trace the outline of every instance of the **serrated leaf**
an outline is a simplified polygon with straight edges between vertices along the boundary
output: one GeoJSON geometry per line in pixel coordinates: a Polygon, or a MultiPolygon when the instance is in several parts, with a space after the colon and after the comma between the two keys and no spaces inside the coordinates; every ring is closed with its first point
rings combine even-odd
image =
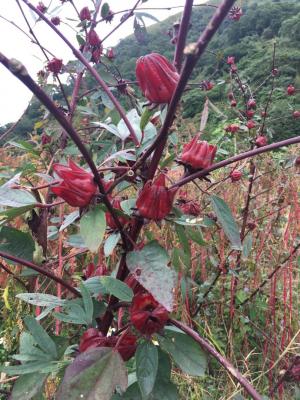
{"type": "Polygon", "coordinates": [[[146,398],[152,391],[155,383],[158,369],[158,352],[157,347],[150,342],[145,342],[138,345],[136,352],[136,373],[139,386],[142,396],[146,398]]]}
{"type": "Polygon", "coordinates": [[[238,226],[234,219],[230,209],[226,203],[220,198],[216,196],[212,195],[210,198],[213,209],[216,215],[218,220],[222,227],[227,237],[231,243],[233,249],[238,250],[242,250],[242,245],[238,226]]]}
{"type": "Polygon", "coordinates": [[[97,252],[99,247],[102,242],[105,233],[106,227],[106,220],[105,213],[100,206],[96,206],[89,211],[81,218],[80,225],[80,234],[89,250],[92,252],[97,252]]]}
{"type": "Polygon", "coordinates": [[[165,307],[168,311],[172,311],[173,307],[173,293],[176,283],[176,273],[168,267],[169,257],[165,249],[156,242],[154,241],[146,245],[142,250],[129,252],[126,258],[127,266],[130,271],[138,282],[151,293],[156,300],[165,307]]]}
{"type": "Polygon", "coordinates": [[[190,337],[184,333],[180,333],[166,329],[164,337],[159,336],[159,341],[162,349],[169,353],[173,358],[177,366],[185,373],[194,376],[204,376],[207,365],[207,362],[205,354],[197,343],[190,337]]]}
{"type": "Polygon", "coordinates": [[[132,289],[123,282],[117,279],[110,276],[102,276],[98,279],[100,280],[100,284],[105,288],[106,292],[116,297],[122,301],[126,301],[130,302],[131,301],[133,297],[133,293],[132,289]]]}
{"type": "Polygon", "coordinates": [[[42,327],[35,319],[34,317],[30,316],[26,316],[24,320],[24,322],[26,326],[32,335],[38,345],[46,354],[50,354],[51,356],[54,361],[57,357],[57,352],[55,343],[53,341],[48,334],[42,327]]]}
{"type": "Polygon", "coordinates": [[[110,400],[117,386],[121,391],[125,391],[127,387],[127,371],[119,353],[108,348],[97,348],[83,353],[76,357],[72,364],[66,370],[64,377],[57,394],[57,400],[80,400],[84,399],[89,400],[110,400]]]}

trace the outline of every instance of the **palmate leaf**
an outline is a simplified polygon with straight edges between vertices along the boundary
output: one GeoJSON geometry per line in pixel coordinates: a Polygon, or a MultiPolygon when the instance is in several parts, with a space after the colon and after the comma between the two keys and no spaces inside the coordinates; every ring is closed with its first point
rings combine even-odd
{"type": "Polygon", "coordinates": [[[89,400],[110,400],[117,386],[122,391],[126,390],[128,382],[127,373],[124,363],[118,352],[108,348],[96,348],[85,352],[76,357],[72,364],[67,368],[56,398],[58,400],[80,400],[84,399],[89,400]]]}

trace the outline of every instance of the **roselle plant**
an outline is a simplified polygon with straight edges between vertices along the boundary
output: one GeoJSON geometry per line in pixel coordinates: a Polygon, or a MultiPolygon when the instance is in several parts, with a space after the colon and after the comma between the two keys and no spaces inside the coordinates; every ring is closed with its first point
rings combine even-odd
{"type": "MultiPolygon", "coordinates": [[[[117,16],[107,2],[95,1],[77,10],[75,2],[66,0],[60,4],[70,3],[75,11],[77,41],[71,43],[59,29],[64,19],[55,15],[41,2],[35,5],[29,0],[17,0],[27,22],[25,10],[29,9],[39,17],[39,23],[49,27],[73,53],[79,66],[75,71],[60,59],[51,57],[30,28],[33,40],[47,57],[45,70],[38,77],[46,81],[50,71],[61,89],[60,74],[69,73],[73,80],[71,98],[62,93],[65,104],[58,106],[44,86],[37,83],[21,63],[0,53],[0,62],[36,96],[58,126],[55,134],[42,123],[41,147],[25,143],[20,147],[38,160],[35,172],[22,171],[0,187],[1,215],[0,248],[1,266],[27,289],[16,297],[32,307],[20,325],[20,350],[0,369],[7,375],[18,376],[9,399],[33,399],[47,391],[47,398],[66,399],[180,399],[174,376],[180,372],[197,378],[212,375],[218,363],[238,386],[231,393],[238,392],[257,400],[265,398],[255,389],[256,379],[251,382],[233,366],[234,341],[230,342],[229,356],[203,323],[207,308],[206,299],[212,300],[214,315],[229,316],[227,328],[232,339],[242,306],[250,304],[286,263],[291,263],[299,248],[295,222],[299,216],[296,189],[291,182],[290,195],[294,200],[295,211],[289,213],[287,225],[293,227],[291,244],[285,232],[285,248],[289,252],[277,261],[276,265],[263,280],[249,275],[247,285],[253,289],[249,294],[240,288],[240,280],[246,270],[244,262],[249,256],[255,232],[263,219],[252,204],[261,193],[254,194],[255,182],[268,173],[257,168],[256,163],[259,155],[300,142],[300,136],[269,144],[268,115],[276,82],[276,44],[267,80],[271,84],[268,99],[261,105],[248,82],[241,77],[235,54],[221,60],[227,66],[228,90],[224,100],[235,117],[225,118],[220,139],[205,140],[210,109],[222,114],[208,97],[217,86],[210,75],[196,85],[206,94],[199,130],[187,133],[181,126],[181,99],[194,83],[191,78],[194,68],[222,23],[239,23],[244,11],[232,0],[223,0],[217,5],[202,5],[213,9],[211,19],[194,44],[187,40],[194,1],[186,0],[180,21],[173,26],[172,43],[175,47],[173,61],[155,52],[139,57],[136,63],[136,81],[130,82],[112,65],[119,55],[106,45],[106,37],[101,36],[101,24],[113,22],[117,16]],[[244,192],[240,189],[245,185],[246,200],[242,210],[233,209],[218,194],[219,187],[230,184],[235,203],[244,192]],[[215,288],[221,280],[226,310],[219,299],[213,297],[215,288]],[[86,91],[85,76],[92,76],[96,88],[86,91]],[[195,262],[200,258],[202,263],[201,279],[195,275],[195,262]],[[215,273],[207,279],[207,262],[215,268],[215,273]],[[132,109],[128,110],[123,107],[125,97],[129,98],[132,109]],[[13,264],[23,269],[20,276],[13,264]],[[55,383],[49,396],[50,380],[55,383]],[[101,108],[94,100],[101,98],[101,108]],[[213,249],[218,260],[208,252],[213,249]]],[[[111,33],[129,19],[134,19],[135,36],[140,41],[144,40],[145,28],[140,10],[146,1],[138,0],[127,10],[111,33]]],[[[286,380],[299,381],[298,361],[284,360],[286,372],[265,394],[282,391],[286,380]]],[[[298,89],[291,84],[285,90],[287,97],[294,96],[298,89]]],[[[269,310],[275,310],[275,294],[273,289],[269,310]]],[[[287,327],[287,296],[285,292],[285,327],[287,327]]],[[[282,204],[274,202],[279,219],[282,204]]],[[[281,342],[282,350],[287,343],[284,337],[281,342]]],[[[291,342],[292,332],[290,324],[288,335],[291,342]]]]}

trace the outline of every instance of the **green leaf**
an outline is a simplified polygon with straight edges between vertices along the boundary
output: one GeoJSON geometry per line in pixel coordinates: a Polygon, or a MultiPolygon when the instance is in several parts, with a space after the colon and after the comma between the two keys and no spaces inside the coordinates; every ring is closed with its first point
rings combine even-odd
{"type": "Polygon", "coordinates": [[[131,301],[133,297],[133,292],[131,288],[129,287],[123,282],[117,279],[110,276],[103,276],[99,278],[101,285],[105,288],[106,292],[118,298],[119,300],[124,301],[131,301]]]}
{"type": "Polygon", "coordinates": [[[242,251],[243,257],[247,258],[250,255],[253,241],[253,237],[251,231],[245,238],[243,242],[243,253],[242,251]]]}
{"type": "Polygon", "coordinates": [[[196,243],[201,246],[206,246],[207,244],[204,239],[200,227],[196,227],[194,228],[190,227],[186,227],[186,231],[187,235],[189,238],[190,239],[196,243]]]}
{"type": "Polygon", "coordinates": [[[66,300],[64,300],[52,295],[41,293],[21,293],[16,295],[16,297],[25,302],[34,305],[44,307],[52,306],[54,307],[59,306],[63,306],[66,302],[66,300]]]}
{"type": "Polygon", "coordinates": [[[110,10],[109,4],[108,3],[104,3],[101,8],[101,17],[104,18],[107,16],[110,10]]]}
{"type": "Polygon", "coordinates": [[[65,375],[56,397],[57,400],[71,400],[93,399],[110,400],[117,386],[121,391],[125,391],[127,387],[127,371],[119,353],[108,348],[97,348],[83,353],[76,357],[72,364],[66,370],[65,375]]]}
{"type": "Polygon", "coordinates": [[[40,348],[47,354],[51,355],[54,361],[57,357],[57,352],[55,343],[53,341],[47,333],[42,327],[35,319],[35,318],[31,316],[27,316],[24,320],[26,326],[30,332],[40,348]]]}
{"type": "Polygon", "coordinates": [[[34,205],[28,205],[26,206],[10,208],[0,212],[0,223],[6,221],[10,220],[25,213],[30,210],[31,210],[36,206],[34,205]]]}
{"type": "Polygon", "coordinates": [[[159,336],[159,341],[161,346],[163,350],[167,351],[173,358],[178,367],[185,373],[194,376],[204,376],[207,365],[206,357],[204,353],[198,344],[190,337],[183,333],[173,331],[166,329],[164,337],[159,336]]]}
{"type": "Polygon", "coordinates": [[[33,240],[30,234],[23,232],[11,227],[3,226],[0,230],[0,250],[10,254],[17,257],[24,259],[28,261],[33,261],[33,253],[35,249],[35,245],[33,240]]]}
{"type": "Polygon", "coordinates": [[[60,367],[57,362],[49,362],[38,361],[34,362],[26,363],[25,364],[14,366],[0,366],[0,371],[5,373],[9,375],[19,375],[30,374],[35,372],[42,373],[48,373],[52,372],[57,371],[60,367]]]}
{"type": "Polygon", "coordinates": [[[138,282],[151,293],[156,300],[165,307],[168,311],[172,311],[173,307],[173,290],[176,284],[176,273],[168,267],[169,257],[165,249],[159,245],[156,241],[153,241],[144,246],[143,250],[129,252],[126,258],[127,266],[130,271],[138,282]]]}
{"type": "Polygon", "coordinates": [[[231,243],[233,249],[238,250],[242,250],[242,245],[238,226],[234,219],[230,209],[226,203],[220,198],[215,195],[210,196],[211,203],[218,220],[222,227],[227,237],[231,243]]]}
{"type": "Polygon", "coordinates": [[[24,190],[17,189],[13,189],[6,187],[1,187],[0,190],[0,205],[4,206],[15,207],[22,207],[30,205],[35,205],[37,202],[36,198],[35,198],[31,193],[24,190]]]}
{"type": "Polygon", "coordinates": [[[115,233],[113,233],[109,235],[104,244],[104,253],[105,257],[106,257],[110,256],[113,252],[116,246],[119,241],[121,236],[119,232],[115,233]]]}
{"type": "Polygon", "coordinates": [[[30,400],[35,396],[42,391],[45,382],[48,375],[36,373],[32,373],[30,374],[26,374],[18,378],[13,387],[12,394],[11,392],[10,400],[30,400]]]}
{"type": "Polygon", "coordinates": [[[60,232],[62,231],[74,222],[80,215],[78,210],[75,211],[64,217],[64,220],[59,230],[60,232]]]}
{"type": "Polygon", "coordinates": [[[106,222],[105,213],[100,206],[96,206],[89,211],[81,218],[80,225],[80,233],[86,245],[91,252],[97,252],[100,245],[103,239],[105,233],[106,227],[106,222]]]}
{"type": "Polygon", "coordinates": [[[81,282],[80,286],[80,290],[82,297],[84,308],[86,315],[86,319],[88,323],[88,325],[92,325],[93,319],[93,314],[94,310],[92,298],[87,288],[81,282]]]}
{"type": "Polygon", "coordinates": [[[142,117],[141,115],[140,125],[140,129],[142,132],[150,120],[151,117],[153,113],[148,107],[146,107],[143,112],[142,117]]]}
{"type": "Polygon", "coordinates": [[[148,396],[152,392],[155,382],[157,374],[158,368],[158,353],[157,346],[153,345],[152,343],[148,341],[138,345],[135,357],[136,357],[136,373],[139,386],[140,390],[142,394],[143,398],[148,396]]]}
{"type": "Polygon", "coordinates": [[[81,305],[76,302],[76,300],[72,300],[74,301],[70,301],[65,305],[64,309],[65,313],[55,312],[53,314],[54,317],[64,322],[69,323],[77,324],[82,325],[80,324],[86,325],[90,325],[90,319],[81,305]]]}

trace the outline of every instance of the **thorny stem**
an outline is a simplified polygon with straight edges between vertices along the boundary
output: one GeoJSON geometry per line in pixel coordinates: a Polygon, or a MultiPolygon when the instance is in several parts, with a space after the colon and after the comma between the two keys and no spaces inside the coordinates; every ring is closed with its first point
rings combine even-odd
{"type": "Polygon", "coordinates": [[[125,247],[127,247],[127,237],[119,220],[105,192],[102,180],[94,163],[86,147],[82,142],[80,137],[73,127],[65,117],[63,113],[59,110],[48,96],[34,81],[28,73],[25,67],[17,60],[10,60],[1,53],[0,54],[0,62],[16,77],[27,86],[56,119],[69,135],[77,146],[91,170],[94,176],[95,181],[99,188],[101,194],[103,194],[103,200],[108,210],[111,214],[122,237],[125,247]]]}
{"type": "Polygon", "coordinates": [[[71,292],[77,297],[81,296],[79,292],[71,285],[45,268],[39,266],[33,263],[28,261],[12,255],[2,251],[0,251],[0,257],[2,257],[22,265],[34,270],[43,275],[60,284],[71,292]]]}
{"type": "Polygon", "coordinates": [[[219,353],[217,352],[215,348],[191,328],[185,325],[181,322],[170,318],[169,322],[173,325],[180,329],[193,339],[206,351],[218,361],[226,370],[232,377],[236,379],[249,395],[255,400],[262,400],[262,397],[260,395],[251,384],[239,371],[235,369],[233,365],[219,353]]]}
{"type": "Polygon", "coordinates": [[[117,100],[109,89],[104,80],[100,76],[96,70],[96,69],[91,66],[89,62],[72,44],[56,27],[56,26],[52,24],[50,20],[27,0],[22,0],[29,8],[39,15],[39,17],[49,25],[55,32],[67,45],[70,48],[77,59],[82,62],[102,88],[108,96],[116,108],[128,129],[130,133],[130,135],[136,146],[139,146],[139,142],[134,130],[126,115],[125,111],[122,107],[118,100],[117,100]]]}

